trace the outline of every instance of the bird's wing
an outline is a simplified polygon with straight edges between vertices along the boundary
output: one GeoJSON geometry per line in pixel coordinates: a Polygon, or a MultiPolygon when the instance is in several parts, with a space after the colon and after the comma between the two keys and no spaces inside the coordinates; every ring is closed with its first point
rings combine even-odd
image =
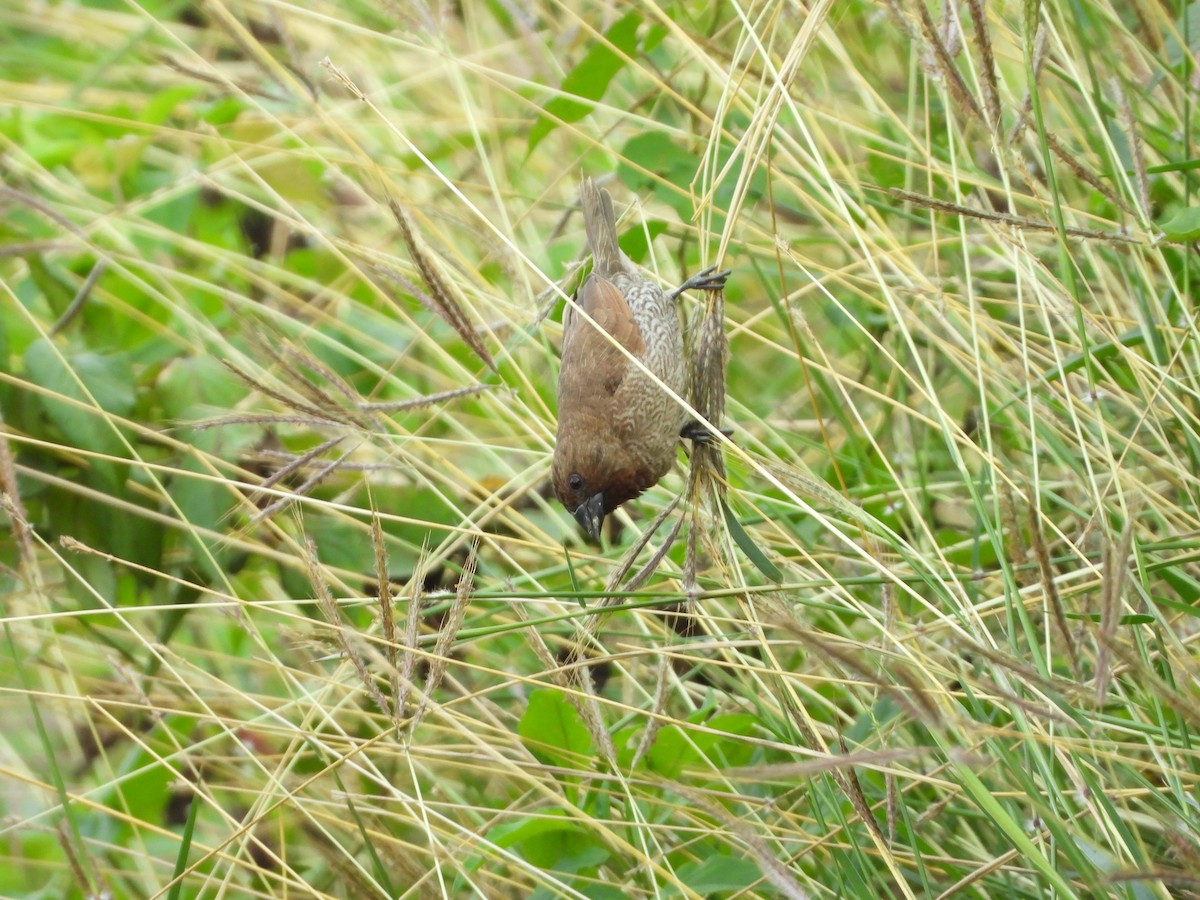
{"type": "MultiPolygon", "coordinates": [[[[564,319],[562,369],[570,378],[579,380],[580,387],[589,393],[599,389],[608,394],[615,393],[629,366],[629,362],[611,340],[568,307],[564,319]]],[[[580,306],[617,343],[639,358],[645,349],[645,342],[624,295],[607,279],[592,274],[583,284],[576,299],[580,306]]]]}

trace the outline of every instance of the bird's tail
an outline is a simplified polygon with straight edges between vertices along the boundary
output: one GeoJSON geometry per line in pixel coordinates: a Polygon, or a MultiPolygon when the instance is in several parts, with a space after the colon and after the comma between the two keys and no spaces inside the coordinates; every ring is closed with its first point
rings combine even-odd
{"type": "Polygon", "coordinates": [[[591,178],[586,176],[581,179],[580,193],[587,237],[594,259],[594,271],[605,279],[624,270],[623,259],[617,240],[615,216],[611,197],[607,191],[597,186],[591,178]]]}

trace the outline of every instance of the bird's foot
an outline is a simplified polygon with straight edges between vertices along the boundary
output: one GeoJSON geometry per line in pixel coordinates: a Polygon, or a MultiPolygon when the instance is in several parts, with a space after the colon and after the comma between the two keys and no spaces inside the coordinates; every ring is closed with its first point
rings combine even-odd
{"type": "MultiPolygon", "coordinates": [[[[716,443],[716,438],[707,425],[697,420],[690,420],[680,431],[680,437],[690,440],[695,444],[702,444],[706,445],[716,443]]],[[[733,435],[733,429],[723,428],[719,432],[729,438],[733,435]]]]}
{"type": "Polygon", "coordinates": [[[716,291],[724,289],[727,278],[732,273],[729,269],[718,271],[716,266],[709,266],[694,275],[671,293],[671,298],[675,299],[687,290],[695,290],[716,291]]]}

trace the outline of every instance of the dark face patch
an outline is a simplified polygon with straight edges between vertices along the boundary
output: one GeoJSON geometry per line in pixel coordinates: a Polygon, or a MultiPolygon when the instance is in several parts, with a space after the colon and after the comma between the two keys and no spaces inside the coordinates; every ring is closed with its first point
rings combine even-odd
{"type": "Polygon", "coordinates": [[[553,476],[555,495],[564,507],[573,512],[595,495],[602,493],[604,497],[604,513],[608,514],[624,503],[638,496],[655,482],[654,474],[639,466],[629,465],[614,469],[603,465],[598,461],[589,461],[586,465],[577,461],[574,468],[567,468],[572,464],[556,459],[559,464],[554,467],[553,476]]]}
{"type": "Polygon", "coordinates": [[[590,480],[578,472],[561,473],[556,470],[554,480],[555,493],[558,499],[568,510],[573,511],[597,492],[592,489],[590,480]]]}

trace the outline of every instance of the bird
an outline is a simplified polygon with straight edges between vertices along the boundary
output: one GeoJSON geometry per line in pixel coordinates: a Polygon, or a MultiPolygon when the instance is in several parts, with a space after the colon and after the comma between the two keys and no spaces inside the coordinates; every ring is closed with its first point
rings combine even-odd
{"type": "Polygon", "coordinates": [[[580,193],[587,240],[594,260],[592,270],[576,291],[573,301],[593,321],[589,322],[569,303],[564,314],[560,370],[557,387],[558,421],[552,468],[553,491],[590,539],[598,542],[603,519],[609,514],[657,483],[672,468],[680,436],[696,437],[707,429],[690,427],[687,412],[665,389],[684,396],[687,381],[683,334],[675,299],[688,289],[721,290],[730,271],[707,267],[670,294],[642,274],[618,245],[612,196],[588,177],[582,177],[580,193]],[[646,367],[644,372],[622,352],[618,345],[646,367]]]}

